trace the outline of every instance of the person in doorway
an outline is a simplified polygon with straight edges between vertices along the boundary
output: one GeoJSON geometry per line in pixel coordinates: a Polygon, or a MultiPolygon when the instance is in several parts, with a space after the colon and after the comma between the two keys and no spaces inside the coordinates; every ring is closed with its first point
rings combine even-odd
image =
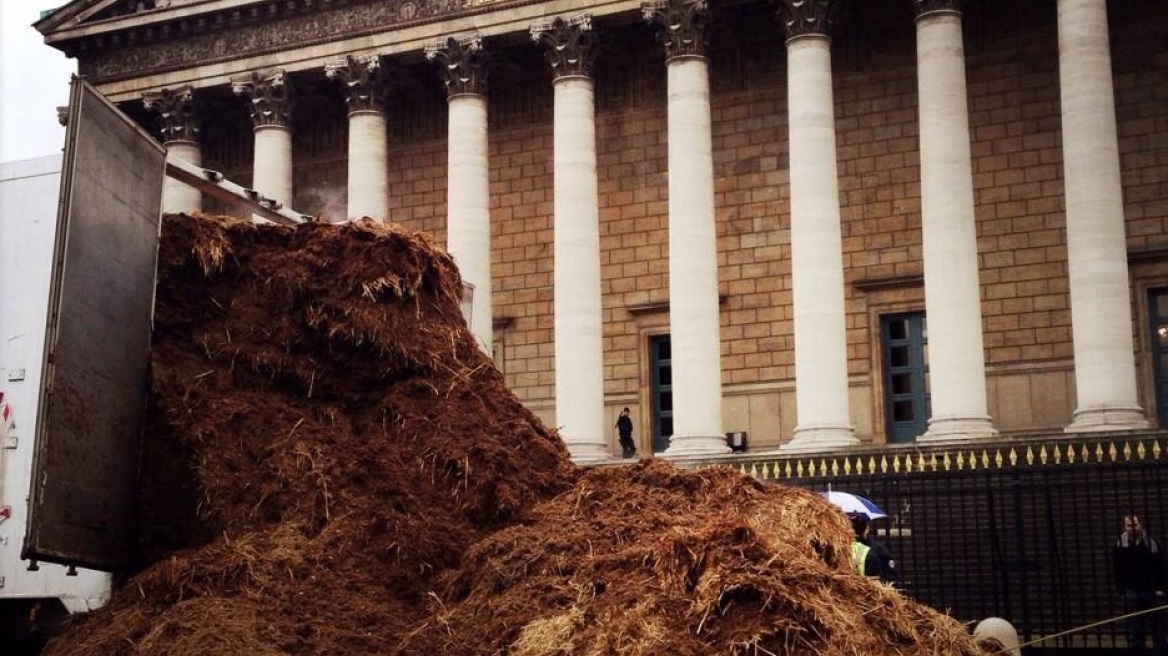
{"type": "Polygon", "coordinates": [[[1127,635],[1129,651],[1136,653],[1144,653],[1147,635],[1151,634],[1154,652],[1158,656],[1168,655],[1168,646],[1165,641],[1162,612],[1142,612],[1165,604],[1164,555],[1160,544],[1147,534],[1139,516],[1130,513],[1123,518],[1123,531],[1112,548],[1112,556],[1115,581],[1123,600],[1125,614],[1141,613],[1127,619],[1127,635]]]}
{"type": "Polygon", "coordinates": [[[622,448],[622,457],[629,458],[636,456],[636,448],[632,438],[633,428],[633,424],[630,417],[630,408],[624,407],[621,412],[616,423],[620,444],[622,448]]]}

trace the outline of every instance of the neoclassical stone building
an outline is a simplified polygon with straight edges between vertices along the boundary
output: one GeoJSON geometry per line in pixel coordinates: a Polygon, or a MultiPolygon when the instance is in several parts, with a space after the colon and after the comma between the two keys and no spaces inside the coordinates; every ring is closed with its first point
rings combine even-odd
{"type": "MultiPolygon", "coordinates": [[[[170,151],[323,220],[372,216],[431,233],[451,251],[474,290],[471,328],[527,405],[560,430],[578,462],[602,461],[616,451],[615,414],[630,406],[640,450],[684,458],[728,453],[726,432],[747,432],[750,451],[828,451],[866,443],[905,443],[1140,429],[1168,425],[1168,4],[1160,0],[545,0],[75,0],[36,23],[47,42],[79,60],[79,72],[141,124],[154,128],[170,151]]],[[[190,188],[173,185],[163,200],[169,210],[215,209],[190,188]]]]}

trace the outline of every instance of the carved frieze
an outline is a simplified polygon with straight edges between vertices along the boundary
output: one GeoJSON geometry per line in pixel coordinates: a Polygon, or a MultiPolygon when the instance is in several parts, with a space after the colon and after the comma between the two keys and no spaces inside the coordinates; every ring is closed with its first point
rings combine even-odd
{"type": "Polygon", "coordinates": [[[83,41],[62,43],[62,48],[71,56],[78,57],[78,70],[95,83],[165,70],[179,69],[331,41],[384,32],[385,28],[448,20],[460,14],[473,14],[508,4],[508,0],[393,0],[333,2],[306,0],[288,0],[268,6],[263,13],[230,11],[213,14],[199,14],[163,25],[144,25],[125,32],[87,36],[83,41]]]}
{"type": "Polygon", "coordinates": [[[511,0],[353,0],[343,3],[326,3],[310,0],[287,0],[272,4],[262,13],[235,10],[194,16],[162,25],[146,25],[131,31],[88,37],[79,43],[66,43],[62,46],[70,55],[78,58],[80,73],[98,82],[147,73],[200,65],[383,32],[389,27],[414,25],[447,20],[462,15],[497,9],[511,0]]]}
{"type": "Polygon", "coordinates": [[[655,0],[642,5],[642,13],[645,20],[657,24],[659,28],[659,38],[665,48],[667,59],[689,56],[706,56],[706,25],[708,21],[709,12],[706,0],[655,0]]]}
{"type": "Polygon", "coordinates": [[[545,54],[552,71],[553,79],[568,77],[592,77],[592,49],[594,41],[590,14],[582,14],[566,20],[559,16],[551,22],[532,26],[530,32],[534,41],[544,46],[545,54]]]}
{"type": "Polygon", "coordinates": [[[426,56],[428,60],[440,66],[448,97],[464,94],[486,94],[487,68],[481,38],[477,36],[463,38],[450,37],[440,44],[426,46],[426,56]]]}
{"type": "Polygon", "coordinates": [[[193,88],[189,85],[177,88],[143,93],[144,106],[151,111],[158,120],[163,142],[182,141],[197,141],[199,129],[197,122],[193,88]]]}
{"type": "Polygon", "coordinates": [[[961,12],[962,8],[962,0],[913,0],[916,8],[916,14],[918,17],[928,13],[939,11],[952,11],[961,12]]]}
{"type": "Polygon", "coordinates": [[[777,13],[788,38],[810,35],[829,35],[835,15],[839,9],[840,0],[777,0],[777,13]]]}
{"type": "Polygon", "coordinates": [[[338,82],[344,91],[349,112],[366,111],[383,111],[385,106],[386,88],[384,73],[379,57],[375,55],[356,57],[350,55],[339,61],[325,64],[325,72],[327,77],[338,82]]]}
{"type": "Polygon", "coordinates": [[[277,69],[272,71],[254,72],[232,79],[232,90],[238,96],[246,97],[250,103],[250,112],[254,127],[277,126],[287,127],[290,111],[289,86],[284,70],[277,69]]]}

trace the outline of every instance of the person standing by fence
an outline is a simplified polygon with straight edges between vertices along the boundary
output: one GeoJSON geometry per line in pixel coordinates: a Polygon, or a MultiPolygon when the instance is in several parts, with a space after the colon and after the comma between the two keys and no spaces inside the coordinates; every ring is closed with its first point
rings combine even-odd
{"type": "MultiPolygon", "coordinates": [[[[1136,613],[1166,604],[1165,589],[1165,560],[1161,545],[1146,532],[1138,516],[1130,513],[1123,520],[1123,530],[1113,547],[1113,564],[1115,580],[1123,599],[1125,614],[1136,613]]],[[[1127,634],[1129,650],[1135,653],[1144,653],[1147,634],[1151,634],[1154,652],[1158,656],[1168,656],[1168,646],[1165,641],[1163,611],[1138,615],[1127,619],[1127,634]]]]}

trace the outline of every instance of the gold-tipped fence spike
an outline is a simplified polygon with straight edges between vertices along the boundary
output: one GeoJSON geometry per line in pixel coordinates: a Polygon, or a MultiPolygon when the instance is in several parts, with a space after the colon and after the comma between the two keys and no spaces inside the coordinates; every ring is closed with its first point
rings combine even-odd
{"type": "Polygon", "coordinates": [[[1035,454],[1032,447],[1028,445],[1026,452],[1026,457],[1025,457],[1027,465],[1033,465],[1035,458],[1035,454]]]}
{"type": "Polygon", "coordinates": [[[889,469],[889,464],[888,460],[886,456],[882,455],[880,463],[880,473],[887,473],[889,469]]]}
{"type": "Polygon", "coordinates": [[[843,467],[845,475],[852,475],[852,465],[851,458],[845,458],[843,467]]]}
{"type": "Polygon", "coordinates": [[[1073,446],[1068,446],[1067,453],[1067,460],[1068,464],[1074,463],[1075,459],[1075,451],[1073,446]]]}
{"type": "Polygon", "coordinates": [[[960,451],[958,451],[956,457],[956,468],[963,471],[965,462],[963,453],[960,451]]]}
{"type": "Polygon", "coordinates": [[[1009,452],[1008,459],[1011,466],[1013,467],[1017,465],[1018,458],[1017,453],[1015,448],[1011,447],[1009,452]]]}
{"type": "MultiPolygon", "coordinates": [[[[1096,444],[1095,454],[1096,458],[1096,462],[1103,462],[1104,455],[1103,448],[1101,444],[1096,444]]],[[[1084,445],[1084,452],[1088,449],[1087,445],[1084,445]]],[[[1089,457],[1084,456],[1084,461],[1089,460],[1089,457]]]]}
{"type": "Polygon", "coordinates": [[[945,471],[950,471],[951,467],[951,461],[949,453],[945,452],[943,456],[942,463],[943,467],[945,471]]]}
{"type": "Polygon", "coordinates": [[[834,458],[833,457],[831,465],[831,472],[833,476],[838,476],[840,470],[839,463],[838,459],[834,458]]]}
{"type": "Polygon", "coordinates": [[[1130,443],[1125,441],[1123,445],[1122,453],[1125,461],[1131,461],[1132,451],[1130,443]]]}
{"type": "Polygon", "coordinates": [[[1136,455],[1139,460],[1145,460],[1147,452],[1143,441],[1141,441],[1137,444],[1136,455]]]}
{"type": "Polygon", "coordinates": [[[1040,449],[1039,455],[1039,459],[1042,464],[1046,464],[1048,460],[1048,455],[1047,450],[1045,445],[1042,445],[1040,449]]]}
{"type": "Polygon", "coordinates": [[[1155,459],[1159,459],[1161,452],[1160,444],[1158,438],[1153,441],[1152,446],[1152,454],[1155,459]]]}

